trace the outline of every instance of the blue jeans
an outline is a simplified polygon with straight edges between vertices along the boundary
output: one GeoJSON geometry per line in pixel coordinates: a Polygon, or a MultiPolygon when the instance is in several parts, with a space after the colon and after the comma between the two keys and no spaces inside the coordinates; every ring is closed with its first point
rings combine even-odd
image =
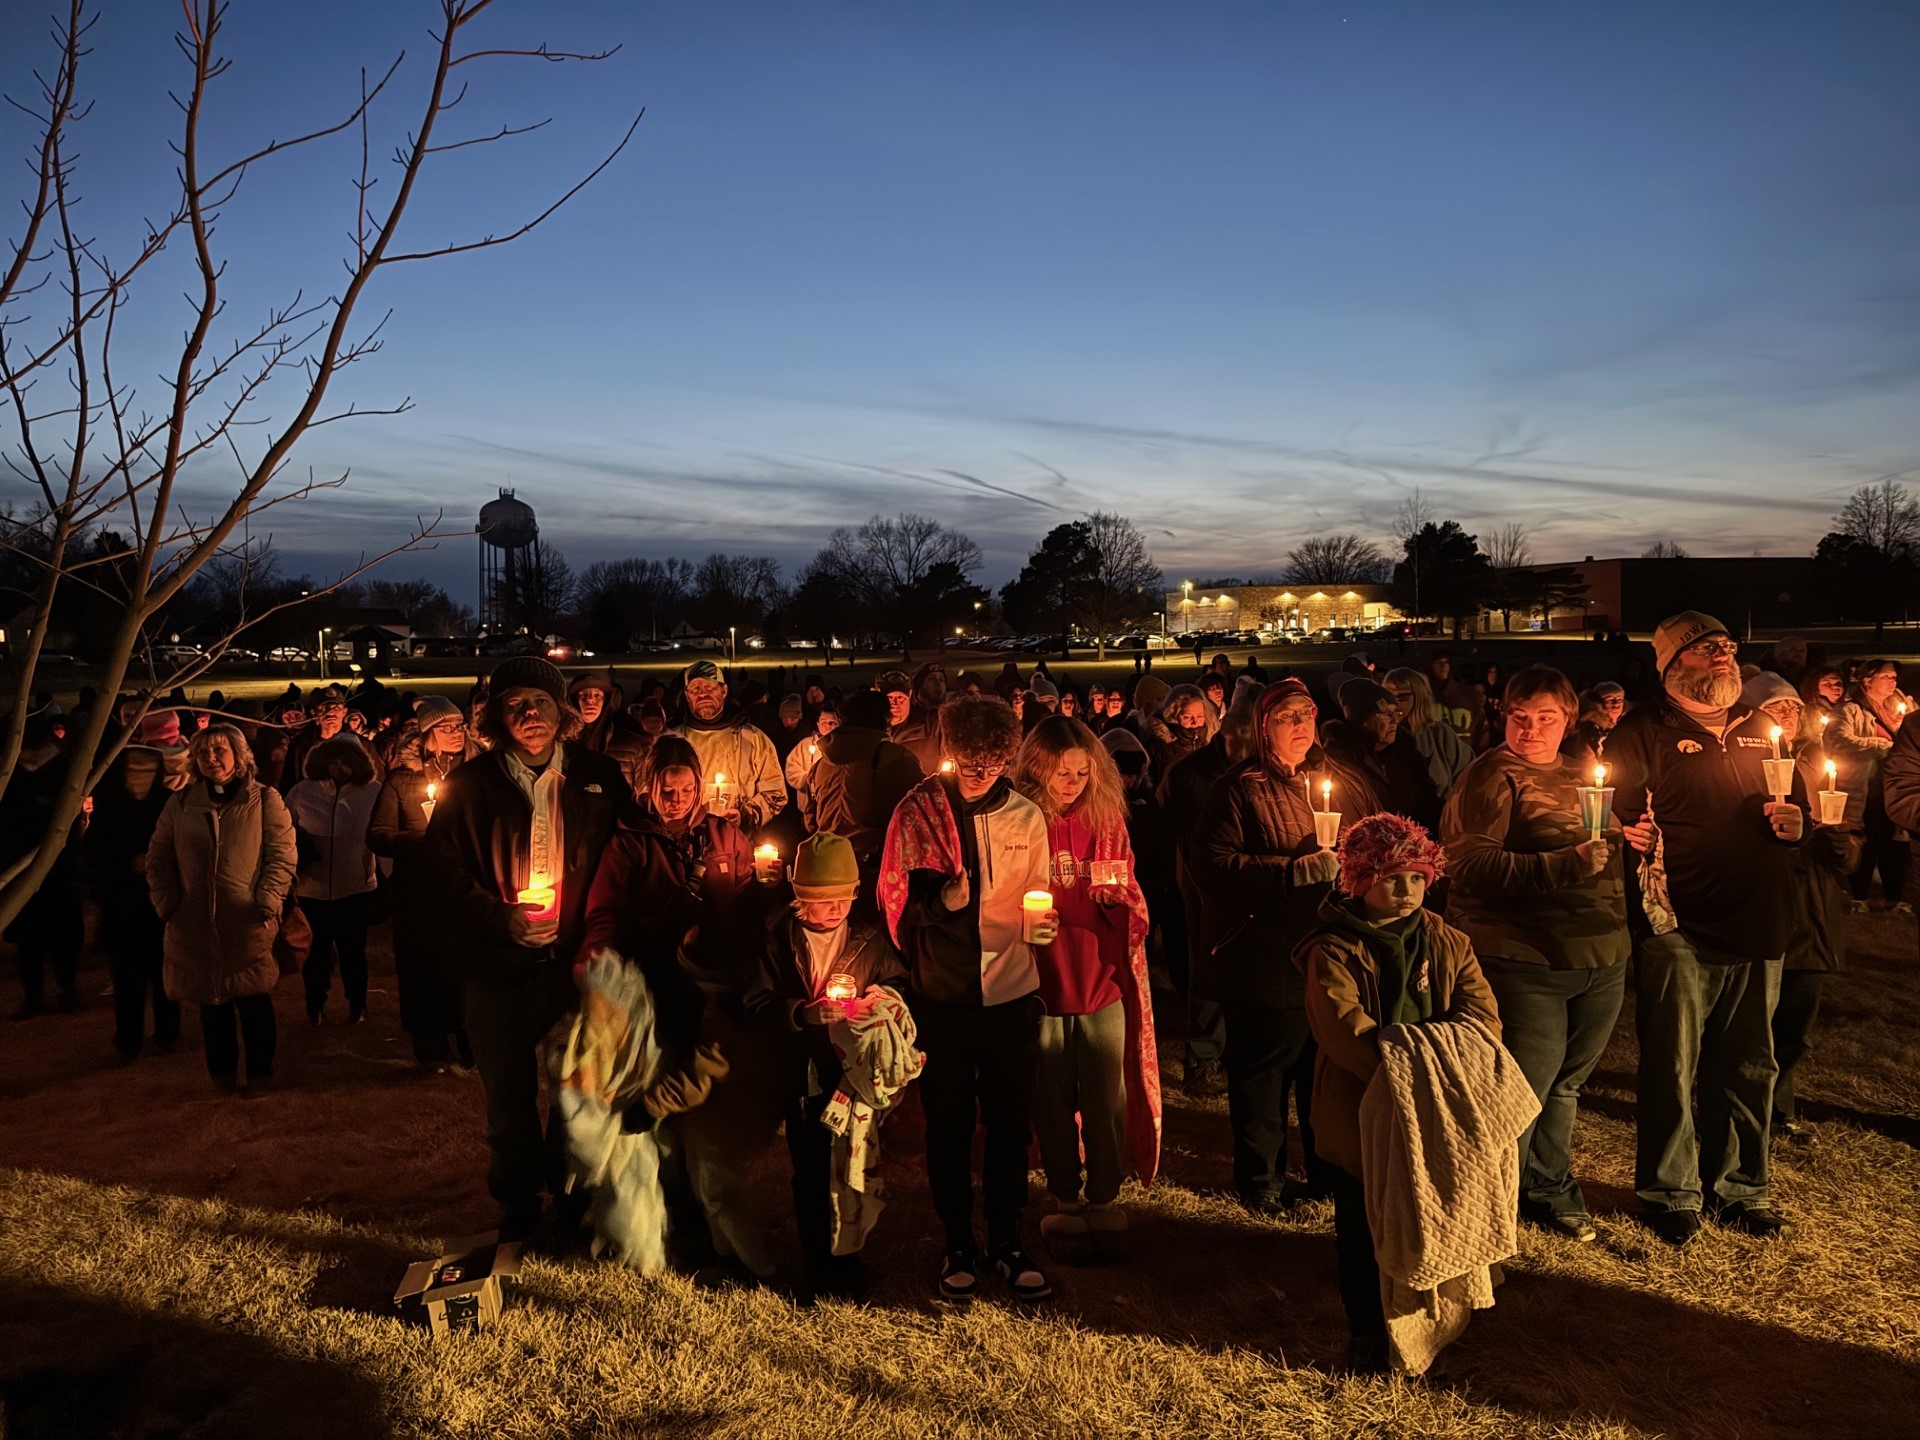
{"type": "Polygon", "coordinates": [[[1519,1140],[1521,1212],[1533,1218],[1588,1213],[1584,1195],[1571,1173],[1571,1140],[1581,1088],[1606,1048],[1624,1001],[1626,965],[1556,971],[1542,964],[1483,957],[1480,963],[1497,999],[1505,1048],[1515,1057],[1542,1107],[1540,1115],[1519,1140]]]}
{"type": "Polygon", "coordinates": [[[1637,957],[1637,1026],[1639,1042],[1636,1191],[1648,1209],[1700,1210],[1704,1200],[1718,1209],[1767,1205],[1769,1118],[1776,1071],[1771,1026],[1783,968],[1781,960],[1727,962],[1726,957],[1705,958],[1679,931],[1643,941],[1637,957]],[[1697,1126],[1693,1100],[1697,1080],[1697,1126]]]}

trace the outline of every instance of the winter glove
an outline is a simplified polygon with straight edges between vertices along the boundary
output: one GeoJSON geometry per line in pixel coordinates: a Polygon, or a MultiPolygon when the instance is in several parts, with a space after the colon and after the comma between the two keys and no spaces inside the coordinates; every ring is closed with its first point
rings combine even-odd
{"type": "Polygon", "coordinates": [[[1339,863],[1336,853],[1328,849],[1294,859],[1291,867],[1293,884],[1298,887],[1332,883],[1338,879],[1339,863]]]}
{"type": "Polygon", "coordinates": [[[687,1111],[701,1104],[709,1097],[714,1082],[726,1076],[730,1068],[716,1043],[706,1043],[697,1047],[691,1064],[684,1070],[664,1075],[642,1093],[641,1102],[648,1113],[657,1119],[687,1111]]]}

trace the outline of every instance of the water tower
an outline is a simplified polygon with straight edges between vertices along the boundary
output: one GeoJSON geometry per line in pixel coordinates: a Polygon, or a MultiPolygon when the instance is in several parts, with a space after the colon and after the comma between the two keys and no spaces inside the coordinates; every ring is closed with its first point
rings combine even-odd
{"type": "Polygon", "coordinates": [[[505,627],[506,619],[499,598],[503,590],[512,593],[532,558],[531,551],[539,535],[534,509],[516,498],[513,489],[502,487],[497,498],[481,507],[477,530],[479,542],[479,612],[483,634],[505,627]]]}

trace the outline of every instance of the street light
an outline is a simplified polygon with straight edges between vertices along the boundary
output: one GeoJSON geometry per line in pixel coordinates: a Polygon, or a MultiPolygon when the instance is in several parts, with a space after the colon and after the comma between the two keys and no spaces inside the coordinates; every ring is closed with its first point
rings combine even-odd
{"type": "Polygon", "coordinates": [[[1191,614],[1193,582],[1189,580],[1182,581],[1183,632],[1191,632],[1191,614]]]}
{"type": "Polygon", "coordinates": [[[319,667],[319,676],[322,681],[327,680],[327,649],[325,637],[330,633],[330,627],[318,629],[317,636],[317,652],[319,667]]]}
{"type": "Polygon", "coordinates": [[[729,665],[737,664],[737,653],[735,640],[737,626],[729,625],[729,665]]]}

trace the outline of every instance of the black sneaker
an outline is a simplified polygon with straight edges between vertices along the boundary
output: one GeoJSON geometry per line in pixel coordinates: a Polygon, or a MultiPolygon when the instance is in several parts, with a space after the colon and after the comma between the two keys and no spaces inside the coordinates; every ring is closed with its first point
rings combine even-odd
{"type": "Polygon", "coordinates": [[[1702,1223],[1699,1211],[1682,1209],[1663,1209],[1646,1212],[1642,1217],[1642,1223],[1664,1242],[1677,1247],[1686,1245],[1700,1233],[1702,1223]]]}
{"type": "Polygon", "coordinates": [[[1577,1243],[1589,1243],[1597,1240],[1597,1232],[1588,1215],[1581,1213],[1550,1213],[1522,1217],[1536,1227],[1560,1238],[1577,1243]]]}
{"type": "Polygon", "coordinates": [[[1743,1205],[1724,1209],[1717,1218],[1721,1227],[1761,1238],[1784,1239],[1792,1235],[1796,1226],[1766,1205],[1743,1205]]]}
{"type": "Polygon", "coordinates": [[[971,1245],[950,1249],[943,1260],[937,1288],[941,1299],[962,1303],[973,1300],[978,1290],[977,1256],[971,1245]]]}
{"type": "Polygon", "coordinates": [[[1052,1293],[1051,1286],[1043,1272],[1039,1270],[1017,1245],[1008,1245],[996,1250],[990,1258],[992,1268],[1016,1299],[1026,1302],[1035,1302],[1049,1298],[1052,1293]]]}

